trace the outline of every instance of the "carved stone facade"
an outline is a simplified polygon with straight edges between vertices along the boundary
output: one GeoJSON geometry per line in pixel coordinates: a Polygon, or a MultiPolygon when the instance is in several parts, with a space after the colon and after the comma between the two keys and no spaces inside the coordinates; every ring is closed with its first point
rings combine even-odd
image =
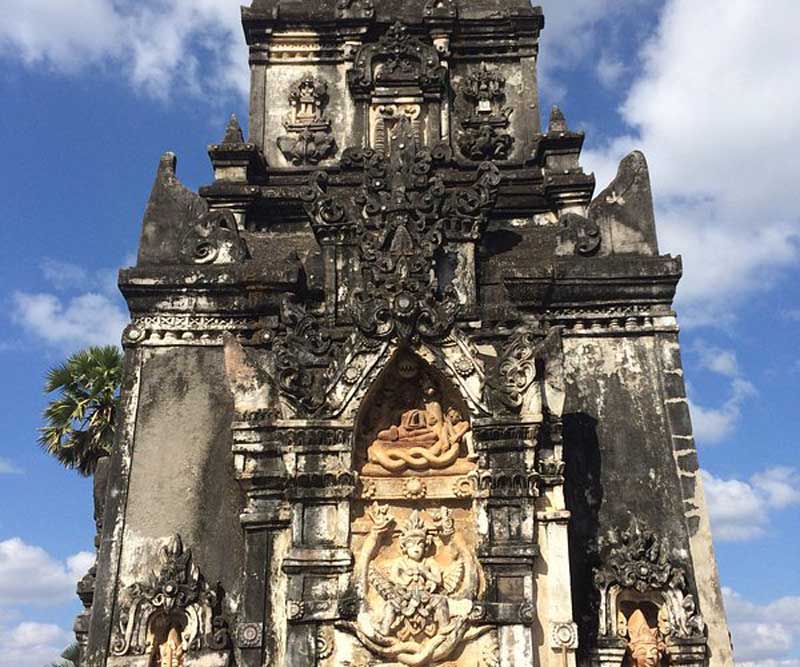
{"type": "Polygon", "coordinates": [[[145,215],[137,264],[119,277],[133,319],[123,335],[126,363],[118,441],[111,464],[96,576],[81,589],[87,609],[76,625],[88,667],[398,667],[555,667],[677,664],[718,667],[732,664],[685,395],[673,302],[681,260],[659,254],[646,161],[638,152],[626,157],[615,180],[594,200],[595,180],[579,166],[583,138],[556,108],[541,129],[536,69],[543,15],[525,0],[341,0],[313,3],[290,0],[255,0],[242,13],[253,75],[248,139],[233,117],[220,143],[209,146],[215,181],[195,194],[179,183],[174,155],[163,156],[145,215]]]}

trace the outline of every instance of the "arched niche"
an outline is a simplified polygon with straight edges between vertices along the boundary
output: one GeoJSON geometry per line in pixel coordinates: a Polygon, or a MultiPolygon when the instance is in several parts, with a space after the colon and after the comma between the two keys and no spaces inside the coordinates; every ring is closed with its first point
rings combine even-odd
{"type": "Polygon", "coordinates": [[[395,352],[392,358],[376,379],[366,394],[357,414],[355,429],[354,467],[364,477],[422,477],[448,475],[465,475],[475,470],[469,408],[457,387],[444,375],[411,349],[401,348],[395,352]]]}
{"type": "Polygon", "coordinates": [[[147,643],[150,659],[147,667],[184,667],[185,645],[184,635],[189,621],[185,613],[179,611],[172,613],[159,612],[152,615],[148,622],[147,643]]]}

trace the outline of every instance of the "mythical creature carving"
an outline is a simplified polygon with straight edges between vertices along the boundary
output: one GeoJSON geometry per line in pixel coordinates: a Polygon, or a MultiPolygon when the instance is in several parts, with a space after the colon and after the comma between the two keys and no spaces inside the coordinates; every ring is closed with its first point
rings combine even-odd
{"type": "Polygon", "coordinates": [[[328,99],[328,84],[308,73],[293,85],[289,93],[291,111],[284,124],[290,135],[277,138],[277,145],[288,161],[297,166],[309,164],[315,165],[335,154],[336,142],[331,131],[331,122],[323,116],[323,111],[328,99]]]}
{"type": "Polygon", "coordinates": [[[463,419],[459,411],[452,407],[444,413],[441,404],[433,399],[434,389],[430,387],[424,410],[415,409],[405,412],[402,416],[400,424],[379,432],[377,438],[368,450],[368,460],[395,474],[410,469],[416,471],[447,468],[459,458],[462,438],[470,431],[470,424],[463,419]]]}
{"type": "Polygon", "coordinates": [[[397,522],[387,507],[375,503],[369,512],[372,528],[361,549],[356,568],[357,585],[361,598],[360,612],[356,622],[341,622],[340,629],[353,633],[369,651],[380,658],[415,667],[436,664],[449,659],[462,645],[488,632],[490,627],[470,627],[470,617],[478,592],[481,577],[479,564],[456,527],[450,510],[444,508],[432,514],[433,526],[427,523],[422,513],[414,509],[401,524],[399,541],[400,555],[382,565],[378,560],[382,550],[390,542],[397,522]]]}
{"type": "Polygon", "coordinates": [[[219,587],[208,584],[193,561],[191,551],[184,548],[180,537],[176,535],[160,550],[158,567],[153,570],[147,582],[133,585],[124,592],[118,634],[112,645],[112,656],[149,656],[156,667],[183,667],[185,656],[230,648],[229,632],[221,615],[219,587]]]}
{"type": "Polygon", "coordinates": [[[239,262],[246,258],[247,252],[245,245],[239,234],[235,218],[231,212],[226,210],[214,210],[200,216],[197,220],[189,224],[180,244],[180,256],[183,261],[193,264],[229,264],[239,262]]]}
{"type": "Polygon", "coordinates": [[[485,65],[469,74],[462,82],[458,90],[465,103],[469,108],[461,122],[463,130],[458,139],[458,145],[464,156],[471,160],[504,160],[508,158],[515,139],[505,131],[510,125],[511,108],[502,106],[505,100],[505,77],[497,70],[489,68],[485,65]]]}
{"type": "Polygon", "coordinates": [[[399,337],[405,341],[417,337],[440,338],[449,332],[460,309],[459,297],[453,284],[440,284],[435,271],[436,259],[448,238],[477,240],[485,224],[487,212],[494,202],[500,179],[498,168],[488,162],[480,166],[476,183],[472,187],[448,190],[440,177],[434,175],[434,168],[447,162],[450,157],[446,147],[438,146],[431,150],[418,148],[412,128],[405,124],[398,151],[388,157],[370,150],[346,150],[342,160],[343,169],[363,169],[365,183],[355,196],[338,197],[330,191],[325,173],[315,174],[303,196],[315,233],[320,240],[345,239],[357,245],[361,269],[359,284],[353,292],[351,311],[355,323],[366,336],[378,338],[399,337]]]}

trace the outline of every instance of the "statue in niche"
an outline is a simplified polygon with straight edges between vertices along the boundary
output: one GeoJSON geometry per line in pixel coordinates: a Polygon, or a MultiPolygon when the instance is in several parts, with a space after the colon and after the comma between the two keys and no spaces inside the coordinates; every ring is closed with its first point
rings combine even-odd
{"type": "Polygon", "coordinates": [[[434,525],[428,525],[420,512],[416,509],[401,523],[399,541],[400,555],[381,557],[384,548],[390,548],[396,522],[388,507],[375,503],[368,514],[373,525],[360,550],[355,575],[361,599],[357,622],[341,622],[340,629],[353,633],[368,650],[378,657],[414,667],[435,664],[450,659],[464,643],[477,639],[492,628],[488,627],[471,627],[469,618],[479,591],[480,579],[480,566],[455,525],[451,511],[444,507],[431,515],[434,525]]]}
{"type": "Polygon", "coordinates": [[[618,633],[628,641],[628,657],[625,664],[631,667],[661,667],[666,650],[666,645],[658,628],[651,627],[645,615],[641,609],[636,609],[627,619],[624,613],[620,612],[618,624],[618,633]]]}
{"type": "Polygon", "coordinates": [[[150,667],[184,667],[184,659],[183,638],[179,629],[168,617],[160,616],[154,620],[148,639],[148,644],[151,648],[151,656],[150,667]]]}
{"type": "Polygon", "coordinates": [[[461,443],[470,430],[470,424],[463,419],[459,411],[452,406],[444,413],[441,403],[436,398],[437,393],[434,387],[428,386],[425,390],[425,409],[413,409],[406,412],[401,416],[400,423],[379,432],[377,438],[368,449],[368,461],[373,463],[392,473],[400,473],[410,469],[418,472],[433,469],[444,469],[452,465],[460,457],[461,443]]]}

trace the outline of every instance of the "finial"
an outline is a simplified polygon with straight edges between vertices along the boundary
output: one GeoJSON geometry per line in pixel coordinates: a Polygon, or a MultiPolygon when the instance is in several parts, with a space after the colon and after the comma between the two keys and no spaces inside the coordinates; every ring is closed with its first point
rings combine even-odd
{"type": "Polygon", "coordinates": [[[566,119],[563,113],[556,104],[552,108],[550,117],[548,133],[557,133],[568,132],[569,130],[566,119]]]}
{"type": "Polygon", "coordinates": [[[229,122],[228,123],[222,143],[225,144],[241,144],[245,143],[243,133],[241,127],[235,114],[232,114],[229,122]]]}

